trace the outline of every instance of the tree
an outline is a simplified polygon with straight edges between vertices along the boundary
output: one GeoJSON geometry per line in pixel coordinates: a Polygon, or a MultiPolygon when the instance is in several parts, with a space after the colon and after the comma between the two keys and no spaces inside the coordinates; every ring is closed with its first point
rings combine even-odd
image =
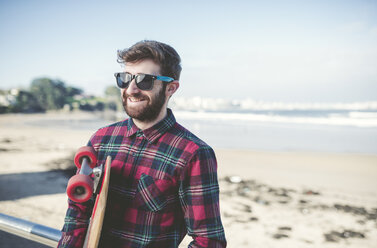
{"type": "Polygon", "coordinates": [[[41,107],[45,110],[52,110],[61,109],[67,101],[67,98],[82,93],[82,90],[77,88],[71,87],[66,87],[64,82],[58,80],[54,80],[47,78],[37,78],[32,81],[30,89],[31,94],[33,95],[41,107]]]}
{"type": "Polygon", "coordinates": [[[76,95],[79,95],[83,93],[83,89],[82,91],[81,89],[69,86],[66,89],[66,96],[68,97],[72,97],[76,95]]]}
{"type": "Polygon", "coordinates": [[[34,96],[29,92],[22,90],[21,89],[18,93],[16,98],[17,100],[15,105],[11,106],[11,112],[28,112],[26,113],[38,112],[43,111],[43,109],[39,104],[34,96]]]}

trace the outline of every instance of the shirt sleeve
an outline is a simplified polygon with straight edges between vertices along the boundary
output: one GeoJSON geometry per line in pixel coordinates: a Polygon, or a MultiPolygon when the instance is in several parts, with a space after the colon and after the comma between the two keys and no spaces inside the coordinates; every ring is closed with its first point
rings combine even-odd
{"type": "Polygon", "coordinates": [[[219,187],[217,177],[217,164],[214,152],[209,146],[203,148],[199,148],[188,163],[180,183],[179,194],[181,205],[183,210],[188,234],[194,239],[187,247],[196,248],[208,247],[215,248],[219,248],[226,247],[226,242],[224,230],[220,217],[219,200],[219,187]]]}
{"type": "Polygon", "coordinates": [[[83,245],[87,230],[92,210],[94,200],[92,199],[84,203],[77,203],[72,201],[68,199],[68,207],[64,221],[64,224],[62,230],[62,236],[58,244],[58,248],[79,248],[83,247],[83,245]]]}
{"type": "MultiPolygon", "coordinates": [[[[86,235],[89,223],[90,218],[92,213],[94,202],[94,197],[92,195],[92,198],[86,202],[82,203],[78,203],[68,199],[68,207],[64,221],[64,224],[62,230],[62,236],[58,244],[57,248],[79,248],[83,247],[84,240],[86,235]]],[[[87,145],[90,146],[93,144],[89,141],[87,145]]],[[[79,173],[79,170],[76,171],[79,173]]]]}

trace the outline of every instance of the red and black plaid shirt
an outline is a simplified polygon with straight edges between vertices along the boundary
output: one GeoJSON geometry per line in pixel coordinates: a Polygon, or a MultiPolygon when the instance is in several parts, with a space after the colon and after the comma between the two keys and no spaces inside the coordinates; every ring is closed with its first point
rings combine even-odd
{"type": "MultiPolygon", "coordinates": [[[[105,159],[109,154],[112,158],[111,175],[107,207],[103,228],[100,247],[154,247],[162,248],[177,247],[186,234],[190,235],[193,240],[188,247],[226,247],[226,241],[219,210],[219,189],[217,177],[217,165],[214,152],[210,147],[190,132],[177,123],[169,108],[167,117],[152,127],[145,130],[139,130],[130,118],[98,130],[89,141],[89,145],[93,147],[98,154],[98,164],[104,163],[105,159]]],[[[93,199],[83,204],[75,203],[69,200],[69,206],[62,231],[63,235],[58,247],[82,247],[93,205],[93,199]]]]}

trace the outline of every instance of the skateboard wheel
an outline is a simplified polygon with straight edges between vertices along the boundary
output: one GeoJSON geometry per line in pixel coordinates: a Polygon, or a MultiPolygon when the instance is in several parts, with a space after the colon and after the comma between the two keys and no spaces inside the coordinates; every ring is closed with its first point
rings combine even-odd
{"type": "Polygon", "coordinates": [[[82,202],[88,201],[91,197],[93,193],[93,181],[89,176],[81,174],[78,174],[74,176],[68,181],[67,190],[67,194],[68,196],[72,201],[81,203],[82,202]]]}
{"type": "Polygon", "coordinates": [[[89,165],[92,169],[93,168],[96,166],[97,160],[96,154],[94,149],[92,147],[88,146],[85,146],[78,149],[74,158],[74,162],[78,169],[79,168],[80,170],[83,158],[87,158],[89,161],[89,165]]]}

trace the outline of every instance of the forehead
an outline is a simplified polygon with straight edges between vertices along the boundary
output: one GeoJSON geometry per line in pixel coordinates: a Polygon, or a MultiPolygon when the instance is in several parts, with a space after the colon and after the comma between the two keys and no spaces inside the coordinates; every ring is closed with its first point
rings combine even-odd
{"type": "Polygon", "coordinates": [[[160,75],[160,66],[153,61],[149,59],[147,60],[145,60],[139,61],[135,63],[126,62],[125,65],[125,72],[128,72],[132,74],[147,74],[160,75]]]}

